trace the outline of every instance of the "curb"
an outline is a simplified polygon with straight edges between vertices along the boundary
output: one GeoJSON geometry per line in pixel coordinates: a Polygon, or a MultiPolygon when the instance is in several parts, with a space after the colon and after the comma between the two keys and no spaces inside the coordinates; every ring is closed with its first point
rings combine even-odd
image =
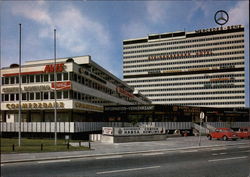
{"type": "Polygon", "coordinates": [[[240,145],[249,145],[249,143],[239,143],[235,144],[225,145],[220,145],[202,146],[197,146],[178,148],[167,149],[149,150],[142,151],[126,152],[116,153],[98,154],[88,155],[70,156],[57,157],[45,158],[31,159],[15,160],[11,160],[1,161],[1,165],[4,164],[18,163],[25,162],[30,162],[43,161],[56,160],[75,159],[85,158],[98,157],[102,157],[118,155],[131,155],[135,154],[152,153],[162,152],[173,151],[173,152],[175,151],[191,149],[199,149],[215,147],[235,146],[240,145]]]}

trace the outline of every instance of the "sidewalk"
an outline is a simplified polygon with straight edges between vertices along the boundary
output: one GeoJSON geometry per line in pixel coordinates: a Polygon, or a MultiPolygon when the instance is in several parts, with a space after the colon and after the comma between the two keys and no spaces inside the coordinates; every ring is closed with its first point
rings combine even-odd
{"type": "MultiPolygon", "coordinates": [[[[182,149],[199,148],[198,143],[198,137],[191,136],[193,137],[174,137],[168,138],[164,141],[139,142],[123,143],[107,144],[109,143],[93,142],[91,144],[91,150],[84,151],[58,152],[36,153],[5,154],[1,154],[1,164],[6,163],[23,162],[30,161],[51,160],[60,159],[75,158],[79,158],[101,156],[113,155],[124,154],[129,154],[147,152],[168,151],[172,151],[182,149]]],[[[247,139],[242,140],[240,139],[236,141],[227,141],[215,140],[209,141],[204,135],[201,139],[201,148],[207,147],[226,146],[231,146],[235,145],[246,144],[250,145],[250,140],[245,140],[247,139]]]]}

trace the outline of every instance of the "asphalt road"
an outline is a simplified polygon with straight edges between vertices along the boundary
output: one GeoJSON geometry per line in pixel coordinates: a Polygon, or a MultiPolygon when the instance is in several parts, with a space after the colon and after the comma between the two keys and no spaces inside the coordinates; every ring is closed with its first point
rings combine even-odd
{"type": "Polygon", "coordinates": [[[238,145],[240,146],[228,147],[229,146],[198,149],[159,152],[138,154],[136,155],[119,155],[98,157],[92,158],[74,159],[56,160],[32,162],[1,165],[1,176],[4,177],[94,177],[92,176],[99,177],[250,177],[250,145],[238,145]]]}

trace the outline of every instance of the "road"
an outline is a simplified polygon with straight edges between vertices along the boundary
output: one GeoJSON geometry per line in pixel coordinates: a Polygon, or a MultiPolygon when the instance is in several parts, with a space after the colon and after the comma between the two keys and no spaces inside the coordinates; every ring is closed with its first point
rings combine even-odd
{"type": "Polygon", "coordinates": [[[240,146],[228,147],[230,146],[198,149],[194,149],[171,151],[141,153],[134,155],[124,155],[102,156],[92,158],[72,159],[56,160],[8,164],[1,165],[1,176],[4,177],[149,177],[226,177],[250,177],[250,145],[238,145],[240,146]]]}

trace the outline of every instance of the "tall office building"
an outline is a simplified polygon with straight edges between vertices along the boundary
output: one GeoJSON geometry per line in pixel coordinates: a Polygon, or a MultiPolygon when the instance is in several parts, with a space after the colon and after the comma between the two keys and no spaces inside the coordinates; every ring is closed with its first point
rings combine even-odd
{"type": "Polygon", "coordinates": [[[126,40],[123,41],[123,71],[124,81],[150,99],[153,104],[170,104],[209,107],[245,107],[245,88],[244,53],[244,27],[241,25],[230,26],[198,30],[190,32],[175,32],[159,34],[153,34],[146,37],[126,40]]]}

